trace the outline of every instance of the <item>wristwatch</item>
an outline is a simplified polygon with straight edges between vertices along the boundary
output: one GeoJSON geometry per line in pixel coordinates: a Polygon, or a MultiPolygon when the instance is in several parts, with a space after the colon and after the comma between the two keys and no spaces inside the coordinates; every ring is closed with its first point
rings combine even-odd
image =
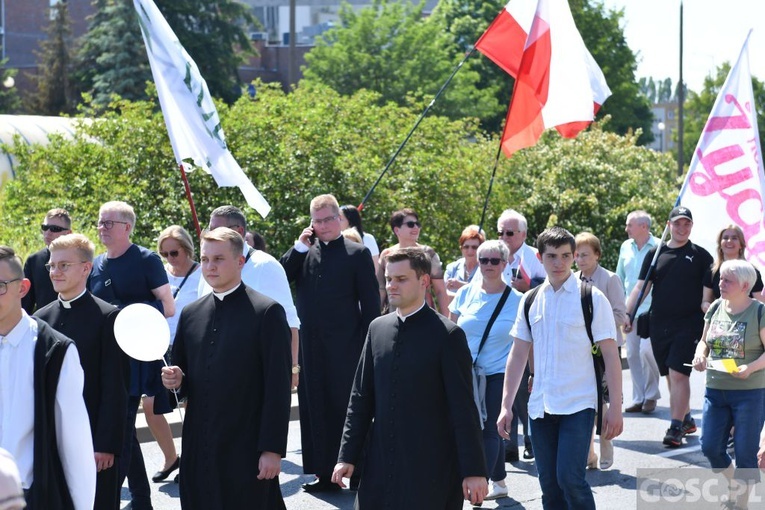
{"type": "Polygon", "coordinates": [[[299,374],[301,370],[301,366],[298,364],[294,364],[292,367],[292,371],[291,369],[292,374],[299,374]]]}

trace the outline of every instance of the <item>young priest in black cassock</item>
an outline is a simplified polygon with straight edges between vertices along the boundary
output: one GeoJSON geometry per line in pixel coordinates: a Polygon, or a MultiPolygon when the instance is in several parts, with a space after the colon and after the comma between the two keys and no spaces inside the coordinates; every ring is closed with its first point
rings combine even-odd
{"type": "Polygon", "coordinates": [[[203,275],[214,292],[186,306],[182,311],[174,342],[172,359],[178,365],[162,368],[162,380],[167,389],[177,389],[189,399],[183,430],[180,487],[181,505],[184,510],[230,509],[243,507],[269,510],[285,508],[278,481],[281,459],[286,453],[291,397],[291,335],[283,306],[241,283],[241,270],[245,262],[242,236],[227,227],[219,227],[202,235],[201,262],[203,275]]]}
{"type": "Polygon", "coordinates": [[[70,234],[58,238],[50,243],[49,275],[54,289],[58,294],[58,299],[38,310],[34,315],[74,341],[77,347],[84,374],[83,394],[90,422],[97,469],[95,509],[120,509],[120,492],[118,470],[114,458],[121,453],[125,426],[127,401],[127,359],[117,345],[114,335],[114,322],[119,309],[92,295],[86,288],[94,254],[94,244],[82,234],[70,234]]]}
{"type": "Polygon", "coordinates": [[[361,510],[418,508],[459,510],[466,498],[474,504],[481,503],[487,492],[486,466],[478,413],[473,398],[471,366],[472,360],[464,332],[457,326],[425,305],[425,293],[430,283],[430,260],[421,248],[399,248],[387,254],[386,285],[389,301],[397,310],[372,322],[357,369],[347,413],[337,464],[331,480],[344,488],[343,478],[352,476],[370,429],[370,443],[357,495],[356,508],[361,510]]]}

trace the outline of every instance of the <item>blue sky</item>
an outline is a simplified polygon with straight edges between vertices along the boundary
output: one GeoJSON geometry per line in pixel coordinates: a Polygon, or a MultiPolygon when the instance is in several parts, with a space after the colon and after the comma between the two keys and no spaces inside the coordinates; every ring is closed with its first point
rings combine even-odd
{"type": "MultiPolygon", "coordinates": [[[[737,57],[749,28],[754,29],[749,44],[750,63],[752,75],[765,82],[765,3],[761,0],[684,0],[684,79],[691,90],[700,91],[705,77],[726,61],[733,62],[737,57]]],[[[625,13],[623,21],[625,36],[630,48],[638,54],[638,66],[636,77],[649,76],[661,79],[669,77],[677,84],[679,69],[678,55],[679,41],[679,0],[602,0],[607,8],[623,8],[625,13]]]]}

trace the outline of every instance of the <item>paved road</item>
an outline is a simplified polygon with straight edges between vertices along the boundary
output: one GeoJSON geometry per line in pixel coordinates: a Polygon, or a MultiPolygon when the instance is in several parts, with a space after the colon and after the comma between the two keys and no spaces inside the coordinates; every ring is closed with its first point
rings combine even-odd
{"type": "MultiPolygon", "coordinates": [[[[661,442],[669,419],[667,384],[662,383],[663,396],[655,413],[649,416],[625,414],[625,431],[615,442],[615,462],[613,467],[606,471],[589,471],[587,478],[593,489],[598,507],[605,509],[631,509],[636,507],[636,469],[649,467],[656,468],[683,468],[701,466],[708,466],[700,451],[698,433],[688,437],[686,445],[679,449],[670,450],[662,446],[661,442]]],[[[282,489],[288,508],[296,510],[353,509],[354,494],[346,490],[326,496],[317,497],[303,493],[300,488],[301,483],[312,480],[312,476],[303,475],[301,465],[299,426],[297,420],[290,423],[288,454],[283,464],[283,472],[280,476],[282,489]]],[[[531,510],[541,509],[541,493],[536,477],[536,470],[533,462],[522,461],[507,465],[510,497],[485,503],[482,508],[522,509],[531,510]]],[[[153,500],[155,510],[175,510],[180,508],[177,484],[171,483],[153,484],[153,500]]],[[[692,394],[692,412],[698,425],[702,425],[700,417],[703,399],[704,376],[695,372],[691,378],[692,394]]],[[[156,443],[144,443],[142,447],[150,475],[161,467],[162,459],[156,443]]],[[[627,392],[631,392],[629,372],[624,370],[624,386],[627,392]]],[[[123,508],[128,508],[129,497],[127,489],[123,487],[123,508]]],[[[244,501],[241,508],[249,508],[244,501]]],[[[473,508],[467,503],[465,509],[473,508]]]]}

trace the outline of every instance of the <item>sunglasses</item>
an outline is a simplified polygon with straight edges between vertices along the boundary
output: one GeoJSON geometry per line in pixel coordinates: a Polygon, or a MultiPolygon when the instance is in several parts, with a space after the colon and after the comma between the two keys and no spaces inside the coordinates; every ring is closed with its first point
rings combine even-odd
{"type": "Polygon", "coordinates": [[[409,228],[421,227],[421,223],[418,221],[406,221],[402,224],[405,225],[409,228]]]}
{"type": "Polygon", "coordinates": [[[479,246],[477,245],[469,245],[465,244],[460,247],[464,250],[477,250],[479,246]]]}
{"type": "Polygon", "coordinates": [[[501,258],[497,258],[491,257],[492,258],[485,257],[481,257],[478,262],[482,265],[486,265],[490,263],[494,266],[498,266],[503,260],[501,258]]]}
{"type": "Polygon", "coordinates": [[[516,234],[514,233],[518,233],[522,232],[520,230],[516,231],[511,230],[508,230],[504,231],[498,231],[498,237],[509,236],[507,237],[512,237],[516,234]]]}
{"type": "Polygon", "coordinates": [[[178,257],[179,253],[179,250],[172,250],[168,252],[161,251],[159,252],[160,256],[166,259],[170,256],[171,257],[178,257]]]}
{"type": "Polygon", "coordinates": [[[41,229],[43,232],[50,231],[54,233],[60,233],[65,231],[68,230],[67,228],[55,225],[41,224],[41,229]]]}

